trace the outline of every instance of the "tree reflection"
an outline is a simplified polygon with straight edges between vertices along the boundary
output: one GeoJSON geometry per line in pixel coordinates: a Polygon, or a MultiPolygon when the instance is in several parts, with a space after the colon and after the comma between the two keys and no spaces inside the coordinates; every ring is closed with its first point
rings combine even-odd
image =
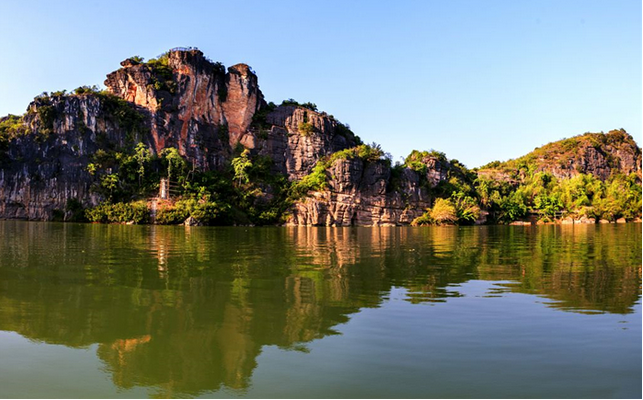
{"type": "Polygon", "coordinates": [[[364,307],[378,307],[393,287],[404,287],[411,303],[444,302],[450,297],[466,295],[458,285],[472,279],[507,281],[502,290],[541,295],[553,300],[549,305],[566,311],[629,313],[641,294],[641,234],[639,225],[599,226],[396,228],[188,228],[22,223],[6,221],[0,224],[0,329],[14,331],[33,340],[81,348],[98,343],[98,355],[118,387],[148,386],[159,397],[189,396],[225,387],[242,391],[247,388],[262,347],[272,345],[291,350],[306,351],[305,343],[335,333],[336,326],[349,320],[350,316],[364,307]]]}

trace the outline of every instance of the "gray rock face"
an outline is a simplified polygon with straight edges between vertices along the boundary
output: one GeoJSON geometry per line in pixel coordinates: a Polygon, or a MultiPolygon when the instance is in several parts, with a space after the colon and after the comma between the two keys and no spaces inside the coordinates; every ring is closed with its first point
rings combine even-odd
{"type": "MultiPolygon", "coordinates": [[[[625,174],[636,173],[641,173],[641,151],[633,142],[630,135],[629,140],[620,141],[601,146],[594,146],[588,143],[582,144],[576,151],[573,157],[568,158],[564,163],[555,164],[548,166],[543,166],[538,170],[549,171],[555,176],[559,178],[567,178],[572,177],[580,173],[591,174],[602,180],[608,179],[614,170],[625,174]]],[[[607,135],[616,134],[617,130],[607,135]]]]}
{"type": "Polygon", "coordinates": [[[127,60],[121,63],[124,67],[108,75],[105,84],[110,92],[146,110],[149,119],[151,148],[156,154],[168,147],[176,147],[180,153],[201,168],[217,168],[223,164],[231,152],[231,148],[250,125],[245,123],[262,104],[263,98],[257,84],[256,76],[246,69],[231,67],[227,75],[223,66],[212,63],[198,50],[168,52],[166,66],[156,66],[148,64],[133,64],[127,60]],[[239,69],[244,70],[245,82],[237,78],[239,69]],[[228,119],[235,122],[228,126],[228,119]],[[224,104],[229,99],[229,104],[224,104]]]}
{"type": "Polygon", "coordinates": [[[169,146],[176,147],[180,153],[201,168],[220,168],[230,157],[233,149],[238,143],[256,152],[274,159],[276,172],[285,173],[290,180],[298,179],[307,174],[320,157],[356,145],[354,138],[346,134],[342,135],[338,122],[322,113],[295,106],[281,106],[269,114],[266,119],[271,128],[264,132],[252,126],[254,114],[267,105],[259,88],[257,77],[247,64],[238,64],[228,68],[228,73],[224,73],[222,67],[207,60],[199,50],[184,51],[169,51],[168,56],[168,67],[172,74],[170,83],[166,84],[154,69],[146,64],[133,64],[127,60],[122,63],[123,68],[108,75],[105,84],[112,93],[145,109],[150,113],[151,143],[156,153],[169,146]],[[305,136],[300,132],[299,125],[305,122],[310,123],[315,131],[305,136]]]}
{"type": "Polygon", "coordinates": [[[55,96],[48,100],[36,99],[29,107],[24,121],[31,133],[13,139],[6,154],[0,158],[0,218],[16,218],[48,220],[64,212],[68,199],[77,199],[85,206],[94,206],[103,199],[90,190],[93,180],[87,169],[90,158],[98,149],[108,148],[120,150],[141,141],[157,154],[167,147],[174,147],[199,169],[221,169],[232,157],[234,147],[240,144],[258,154],[269,156],[275,160],[275,172],[286,174],[291,181],[308,174],[319,158],[356,144],[355,138],[333,119],[324,114],[294,106],[281,106],[268,115],[269,131],[263,132],[252,125],[255,113],[266,106],[255,75],[249,66],[240,63],[229,68],[227,73],[222,65],[209,61],[199,50],[177,50],[168,52],[166,62],[160,66],[128,60],[121,62],[122,68],[108,75],[105,84],[109,92],[127,101],[140,115],[144,129],[132,134],[126,126],[121,126],[112,104],[102,104],[106,97],[93,94],[55,96]],[[303,135],[299,130],[300,124],[307,121],[314,131],[303,135]],[[48,120],[43,122],[40,116],[45,107],[51,109],[48,120]]]}
{"type": "Polygon", "coordinates": [[[328,116],[324,113],[320,113],[303,108],[289,105],[279,107],[267,115],[267,123],[273,125],[263,140],[259,141],[259,153],[270,157],[274,160],[276,171],[287,175],[289,180],[297,180],[310,173],[318,160],[335,152],[352,147],[358,144],[355,138],[341,129],[338,122],[328,116]],[[300,131],[300,125],[308,122],[312,127],[312,132],[308,133],[300,131]]]}
{"type": "MultiPolygon", "coordinates": [[[[114,97],[94,94],[71,95],[37,99],[29,106],[23,122],[31,133],[13,137],[6,152],[0,151],[0,218],[47,220],[64,215],[68,200],[76,199],[85,206],[94,206],[103,199],[91,190],[95,178],[86,170],[92,156],[100,149],[122,150],[142,141],[156,154],[168,147],[174,147],[200,170],[221,169],[231,160],[235,147],[241,145],[250,150],[253,156],[261,155],[272,158],[275,173],[284,174],[292,182],[309,174],[320,159],[361,143],[350,130],[329,115],[300,106],[284,105],[272,109],[268,107],[259,88],[257,77],[248,65],[238,64],[226,69],[221,64],[211,62],[199,50],[172,50],[160,63],[140,63],[130,59],[122,62],[122,68],[108,75],[104,85],[138,117],[141,129],[132,130],[131,124],[120,115],[123,104],[114,104],[114,97]]],[[[326,189],[313,193],[293,206],[288,224],[337,226],[358,225],[407,225],[433,204],[428,189],[448,180],[458,169],[443,157],[427,155],[420,159],[423,175],[409,168],[392,170],[385,161],[369,162],[357,158],[336,160],[327,170],[328,182],[326,189]]],[[[583,135],[572,151],[559,144],[558,151],[543,151],[544,157],[537,165],[538,170],[549,170],[558,177],[569,177],[582,172],[606,179],[615,171],[641,174],[641,150],[625,131],[613,131],[602,136],[583,135]]],[[[505,171],[480,171],[480,175],[513,182],[505,171]]],[[[266,199],[271,196],[270,187],[263,188],[266,199]]]]}
{"type": "Polygon", "coordinates": [[[418,173],[408,168],[402,170],[399,180],[399,187],[396,191],[389,188],[391,181],[391,171],[387,161],[367,162],[360,159],[351,159],[347,160],[337,160],[328,170],[329,180],[327,190],[313,193],[292,208],[288,225],[341,226],[368,226],[407,225],[424,213],[431,204],[431,199],[425,187],[421,186],[418,173]]]}
{"type": "Polygon", "coordinates": [[[548,144],[536,149],[532,152],[516,160],[511,160],[479,171],[479,175],[493,176],[505,180],[513,180],[507,175],[508,171],[519,180],[524,177],[524,172],[518,171],[528,164],[535,172],[548,172],[558,178],[568,178],[581,174],[591,174],[601,180],[606,180],[614,173],[630,174],[635,173],[641,179],[641,163],[642,159],[641,150],[630,134],[622,130],[613,130],[605,134],[601,133],[588,133],[548,144]]]}
{"type": "Polygon", "coordinates": [[[90,190],[92,178],[86,168],[90,157],[100,148],[99,141],[108,142],[115,146],[124,145],[125,134],[121,128],[113,122],[112,116],[105,111],[100,99],[93,95],[53,97],[50,102],[55,117],[46,129],[36,110],[45,105],[40,99],[31,104],[25,117],[25,122],[32,130],[31,134],[18,137],[11,144],[8,151],[0,161],[0,217],[5,218],[40,220],[50,220],[58,214],[62,219],[69,199],[77,199],[87,205],[94,205],[101,201],[99,197],[90,190]]]}

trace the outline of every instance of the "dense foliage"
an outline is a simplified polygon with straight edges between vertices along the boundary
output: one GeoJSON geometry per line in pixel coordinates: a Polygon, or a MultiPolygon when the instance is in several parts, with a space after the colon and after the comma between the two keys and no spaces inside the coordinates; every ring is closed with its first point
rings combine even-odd
{"type": "MultiPolygon", "coordinates": [[[[215,171],[200,171],[171,146],[154,155],[142,141],[146,129],[144,117],[128,102],[94,86],[82,86],[69,93],[62,91],[40,94],[26,116],[9,115],[0,119],[0,163],[11,140],[31,132],[26,121],[37,120],[36,134],[41,138],[53,133],[55,121],[62,109],[58,101],[63,96],[97,96],[106,118],[126,132],[125,146],[109,143],[102,132],[95,132],[100,149],[91,156],[86,169],[93,179],[92,190],[106,200],[90,210],[83,210],[80,202],[72,201],[64,211],[57,210],[61,218],[99,222],[146,223],[152,219],[161,224],[179,224],[190,218],[200,224],[273,224],[283,222],[291,205],[311,192],[326,189],[335,161],[359,159],[367,163],[382,163],[391,169],[387,192],[400,191],[403,177],[412,171],[419,177],[419,186],[432,198],[432,207],[414,221],[414,225],[439,224],[471,224],[485,220],[491,223],[506,223],[529,219],[553,221],[565,218],[615,221],[621,219],[631,220],[641,217],[641,174],[622,175],[614,168],[611,176],[605,180],[577,171],[572,178],[558,178],[549,167],[567,163],[581,147],[592,146],[617,167],[617,161],[604,150],[607,146],[636,145],[625,131],[618,130],[603,134],[586,134],[548,144],[516,160],[490,163],[478,170],[470,170],[456,160],[449,160],[443,152],[414,150],[402,163],[391,166],[391,157],[376,144],[362,144],[349,127],[329,116],[335,123],[335,133],[361,144],[320,158],[310,173],[298,181],[289,182],[284,175],[275,172],[270,157],[255,154],[239,145],[225,167],[215,171]],[[147,199],[157,195],[161,178],[169,179],[173,200],[162,202],[151,216],[147,199]]],[[[161,86],[157,90],[172,91],[167,85],[173,78],[167,54],[146,62],[161,86]]],[[[304,121],[297,127],[302,136],[313,135],[316,131],[312,123],[308,122],[308,113],[317,111],[317,105],[288,99],[281,104],[304,107],[304,121]]],[[[254,115],[252,125],[259,137],[271,127],[266,116],[278,107],[271,102],[254,115]]],[[[227,141],[227,125],[217,127],[223,142],[227,141]]],[[[133,57],[130,62],[142,64],[144,59],[133,57]]]]}
{"type": "Polygon", "coordinates": [[[626,144],[636,148],[636,144],[623,128],[605,133],[587,133],[580,135],[546,144],[521,157],[504,162],[493,161],[481,167],[482,170],[496,170],[508,173],[514,178],[523,178],[536,172],[569,165],[570,161],[576,157],[579,150],[583,148],[593,148],[605,157],[610,167],[618,167],[613,155],[603,150],[608,146],[615,146],[626,144]]]}
{"type": "Polygon", "coordinates": [[[336,152],[329,156],[321,158],[316,164],[310,174],[298,181],[293,183],[290,188],[290,197],[294,200],[304,196],[310,191],[321,190],[325,188],[327,183],[327,169],[331,167],[337,160],[357,159],[358,158],[367,162],[375,162],[382,161],[386,163],[390,166],[391,160],[390,154],[385,153],[378,144],[373,143],[370,145],[363,144],[336,152]]]}
{"type": "Polygon", "coordinates": [[[9,115],[0,119],[0,154],[4,153],[8,148],[10,140],[18,136],[23,135],[29,133],[29,129],[24,123],[23,116],[18,116],[10,114],[9,115]]]}
{"type": "MultiPolygon", "coordinates": [[[[115,204],[126,204],[157,196],[160,179],[167,178],[170,182],[172,200],[160,202],[154,221],[161,224],[179,224],[191,217],[196,223],[228,225],[234,224],[257,225],[280,223],[289,204],[289,184],[284,175],[272,173],[272,160],[264,156],[252,156],[248,150],[240,151],[222,171],[198,171],[174,148],[166,148],[158,155],[153,155],[144,144],[140,143],[128,152],[99,150],[87,168],[94,178],[93,190],[107,198],[106,203],[87,211],[87,217],[90,221],[103,222],[130,222],[128,209],[115,204]],[[120,211],[124,216],[114,217],[120,211]]],[[[137,223],[144,220],[132,220],[137,223]]]]}
{"type": "Polygon", "coordinates": [[[147,205],[144,201],[138,201],[125,203],[121,202],[115,203],[103,203],[86,211],[86,216],[88,220],[93,222],[114,223],[128,223],[130,222],[139,224],[149,222],[149,211],[147,205]]]}
{"type": "Polygon", "coordinates": [[[567,218],[579,219],[584,218],[613,221],[623,218],[630,220],[641,217],[642,198],[640,178],[634,173],[629,175],[615,174],[604,182],[590,174],[579,174],[571,178],[559,179],[547,172],[538,172],[527,176],[518,183],[479,175],[473,180],[467,179],[451,179],[443,185],[433,208],[428,210],[426,214],[414,221],[415,225],[452,223],[467,224],[475,222],[483,209],[488,213],[487,220],[490,222],[507,223],[524,219],[530,216],[546,222],[567,218]],[[448,201],[454,208],[454,218],[437,218],[437,215],[444,215],[445,204],[441,200],[448,201]],[[434,211],[439,204],[440,211],[434,211]]]}

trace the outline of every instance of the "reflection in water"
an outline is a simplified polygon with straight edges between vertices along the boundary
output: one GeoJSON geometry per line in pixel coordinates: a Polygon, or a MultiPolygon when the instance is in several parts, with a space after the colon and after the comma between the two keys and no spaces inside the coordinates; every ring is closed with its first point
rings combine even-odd
{"type": "Polygon", "coordinates": [[[440,305],[451,297],[466,296],[459,284],[473,280],[501,281],[506,282],[486,296],[499,296],[510,291],[547,297],[550,308],[583,313],[631,313],[641,293],[641,225],[513,227],[421,228],[195,228],[148,226],[117,226],[0,222],[0,330],[14,331],[32,340],[80,348],[98,343],[97,354],[119,388],[152,387],[160,397],[195,395],[225,387],[242,392],[247,388],[263,347],[268,345],[305,352],[308,341],[337,334],[334,327],[345,322],[360,309],[378,307],[395,287],[405,288],[408,302],[440,305]]]}

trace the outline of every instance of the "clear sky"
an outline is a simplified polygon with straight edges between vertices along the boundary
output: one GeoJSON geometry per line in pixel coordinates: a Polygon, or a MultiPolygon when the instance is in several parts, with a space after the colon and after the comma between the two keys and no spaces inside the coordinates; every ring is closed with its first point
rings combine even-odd
{"type": "Polygon", "coordinates": [[[312,102],[349,125],[365,142],[378,142],[398,160],[413,149],[437,149],[473,168],[492,160],[514,158],[548,142],[582,133],[624,128],[641,144],[642,99],[641,0],[587,1],[430,1],[171,1],[0,1],[0,115],[23,113],[32,98],[42,92],[103,83],[106,74],[118,68],[120,61],[135,54],[149,59],[176,46],[197,46],[211,59],[229,66],[244,61],[259,74],[259,84],[267,100],[277,102],[287,98],[312,102]]]}

